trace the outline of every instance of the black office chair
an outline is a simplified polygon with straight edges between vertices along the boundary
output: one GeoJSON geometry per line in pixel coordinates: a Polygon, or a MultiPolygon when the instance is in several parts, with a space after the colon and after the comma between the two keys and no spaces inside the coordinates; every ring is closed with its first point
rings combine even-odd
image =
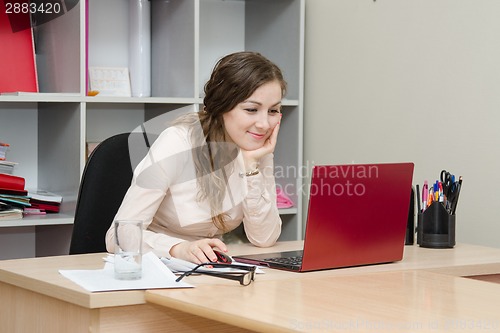
{"type": "Polygon", "coordinates": [[[106,251],[105,236],[122,201],[124,196],[130,185],[133,174],[133,168],[146,154],[150,146],[148,136],[144,133],[134,132],[132,133],[124,133],[113,136],[100,143],[91,154],[86,164],[81,180],[75,214],[73,230],[70,246],[69,254],[93,253],[106,251]],[[131,159],[130,151],[134,152],[131,159]]]}

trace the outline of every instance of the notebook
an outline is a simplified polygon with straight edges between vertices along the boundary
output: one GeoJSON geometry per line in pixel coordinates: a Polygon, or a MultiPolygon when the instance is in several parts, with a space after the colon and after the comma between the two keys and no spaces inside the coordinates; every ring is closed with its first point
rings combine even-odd
{"type": "Polygon", "coordinates": [[[359,164],[314,166],[312,170],[311,183],[309,191],[309,204],[303,250],[288,252],[238,256],[233,256],[233,259],[240,262],[300,272],[402,261],[411,195],[413,173],[414,163],[385,163],[383,164],[359,164]]]}

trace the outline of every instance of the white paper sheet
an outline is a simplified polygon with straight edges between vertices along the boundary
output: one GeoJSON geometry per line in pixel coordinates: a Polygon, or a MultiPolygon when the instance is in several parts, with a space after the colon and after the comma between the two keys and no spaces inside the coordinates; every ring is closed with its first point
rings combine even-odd
{"type": "Polygon", "coordinates": [[[90,292],[95,292],[125,290],[153,289],[162,288],[189,288],[194,286],[182,281],[175,282],[176,277],[160,260],[158,257],[151,252],[144,255],[142,262],[143,266],[142,278],[137,280],[118,280],[114,278],[114,268],[112,263],[106,262],[103,269],[93,270],[59,270],[60,274],[71,280],[90,292]]]}

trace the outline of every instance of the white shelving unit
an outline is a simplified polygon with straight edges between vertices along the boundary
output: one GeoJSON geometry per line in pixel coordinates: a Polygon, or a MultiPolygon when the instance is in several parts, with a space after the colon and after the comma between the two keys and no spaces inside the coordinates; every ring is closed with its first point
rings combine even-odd
{"type": "Polygon", "coordinates": [[[152,1],[152,98],[86,97],[86,66],[99,66],[128,67],[128,0],[91,0],[81,2],[67,13],[36,28],[37,60],[40,95],[0,96],[0,139],[12,145],[8,158],[19,163],[14,172],[26,179],[27,188],[42,188],[64,196],[61,213],[9,221],[0,221],[0,259],[62,254],[68,251],[74,212],[80,179],[85,163],[86,142],[98,142],[117,133],[130,131],[144,123],[152,124],[157,116],[184,106],[199,107],[202,102],[203,86],[217,60],[227,53],[244,50],[258,51],[280,66],[288,83],[288,93],[284,102],[282,126],[275,156],[275,165],[279,173],[277,184],[287,190],[295,204],[294,208],[282,210],[283,228],[281,240],[299,239],[302,235],[302,179],[297,176],[302,164],[303,131],[304,0],[188,0],[152,1]],[[87,4],[89,24],[87,37],[86,14],[87,4]]]}

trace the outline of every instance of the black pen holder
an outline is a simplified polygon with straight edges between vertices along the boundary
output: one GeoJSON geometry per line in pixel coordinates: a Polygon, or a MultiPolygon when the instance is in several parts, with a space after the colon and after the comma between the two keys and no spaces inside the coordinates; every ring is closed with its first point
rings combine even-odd
{"type": "Polygon", "coordinates": [[[455,227],[456,223],[455,221],[456,215],[453,215],[448,212],[442,203],[438,202],[433,202],[424,212],[418,214],[417,227],[417,242],[421,247],[430,248],[453,248],[455,245],[455,227]]]}

